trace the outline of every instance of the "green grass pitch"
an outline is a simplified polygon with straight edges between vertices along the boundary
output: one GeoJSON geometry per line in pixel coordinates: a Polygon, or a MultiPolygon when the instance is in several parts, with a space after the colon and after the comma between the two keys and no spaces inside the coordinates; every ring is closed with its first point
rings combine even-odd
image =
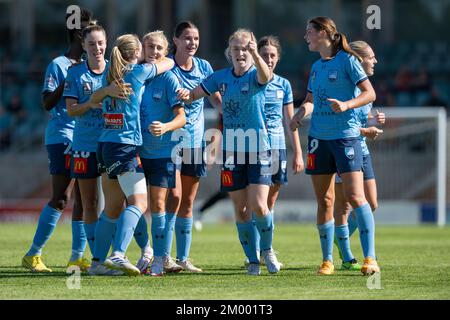
{"type": "MultiPolygon", "coordinates": [[[[51,274],[32,274],[20,266],[22,257],[30,245],[35,229],[35,224],[1,223],[0,228],[0,299],[211,299],[233,300],[238,299],[360,299],[364,300],[381,299],[450,299],[450,231],[449,227],[441,229],[431,226],[378,226],[376,232],[377,240],[376,244],[378,259],[382,270],[380,278],[381,289],[367,289],[367,279],[358,272],[338,271],[333,276],[318,276],[316,272],[321,260],[321,254],[318,236],[314,225],[292,224],[276,224],[274,246],[279,253],[278,258],[285,266],[278,275],[270,275],[263,265],[260,277],[248,276],[243,266],[244,256],[233,224],[205,225],[202,232],[194,232],[191,253],[194,262],[205,271],[201,274],[169,274],[162,277],[141,276],[133,278],[124,276],[116,277],[95,277],[82,274],[80,289],[68,289],[66,283],[68,276],[65,272],[71,246],[70,224],[60,224],[44,250],[43,256],[45,263],[55,271],[51,274]]],[[[362,260],[358,234],[352,236],[352,249],[358,260],[362,260]]],[[[140,254],[134,239],[127,254],[131,261],[136,261],[140,254]]],[[[341,265],[335,249],[335,267],[341,265]]]]}

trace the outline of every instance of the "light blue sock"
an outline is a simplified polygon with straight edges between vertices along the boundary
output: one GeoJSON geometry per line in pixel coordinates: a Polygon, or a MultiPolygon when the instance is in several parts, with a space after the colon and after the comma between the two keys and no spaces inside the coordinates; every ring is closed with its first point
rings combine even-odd
{"type": "Polygon", "coordinates": [[[324,261],[327,260],[333,262],[333,258],[332,254],[333,252],[334,230],[334,219],[333,219],[321,225],[317,225],[317,226],[319,233],[322,252],[324,261]]]}
{"type": "Polygon", "coordinates": [[[161,257],[165,256],[165,245],[166,241],[165,236],[166,214],[162,213],[155,214],[151,214],[152,219],[151,228],[152,240],[154,252],[154,257],[161,257]]]}
{"type": "Polygon", "coordinates": [[[113,219],[109,217],[103,211],[96,225],[95,231],[94,252],[93,257],[101,262],[105,261],[106,257],[107,256],[116,227],[117,219],[113,219]]]}
{"type": "Polygon", "coordinates": [[[117,225],[116,233],[114,239],[113,252],[118,252],[124,255],[133,237],[135,229],[142,215],[142,213],[139,208],[133,205],[128,205],[121,214],[118,220],[117,225]]]}
{"type": "Polygon", "coordinates": [[[72,254],[70,260],[73,261],[77,260],[83,257],[84,252],[86,247],[87,241],[86,233],[84,227],[84,222],[82,221],[72,221],[72,254]]]}
{"type": "Polygon", "coordinates": [[[85,222],[84,227],[86,234],[87,241],[92,255],[94,255],[95,239],[95,232],[97,221],[89,224],[85,222]]]}
{"type": "Polygon", "coordinates": [[[58,221],[61,215],[61,212],[51,207],[47,204],[42,210],[40,215],[36,232],[33,241],[32,245],[26,255],[30,256],[35,255],[41,255],[42,249],[45,245],[48,240],[51,236],[58,221]]]}
{"type": "Polygon", "coordinates": [[[166,220],[164,233],[166,242],[165,245],[165,256],[170,256],[172,248],[173,236],[175,227],[176,215],[173,213],[166,213],[166,220]]]}
{"type": "Polygon", "coordinates": [[[177,253],[177,259],[181,261],[185,261],[189,257],[189,253],[191,244],[192,236],[192,230],[193,218],[184,218],[177,216],[175,222],[175,226],[177,253]]]}
{"type": "Polygon", "coordinates": [[[260,252],[261,250],[261,238],[258,230],[256,226],[255,214],[253,212],[252,215],[252,223],[253,227],[255,230],[256,248],[257,252],[260,252]]]}
{"type": "Polygon", "coordinates": [[[376,260],[375,249],[375,240],[374,236],[375,232],[375,226],[373,214],[370,205],[367,203],[355,209],[356,217],[360,234],[360,239],[363,252],[365,258],[370,257],[376,260]]]}
{"type": "Polygon", "coordinates": [[[145,216],[146,215],[142,215],[135,229],[134,233],[134,237],[138,245],[141,249],[142,250],[146,249],[149,245],[149,238],[147,222],[145,216]]]}
{"type": "Polygon", "coordinates": [[[273,216],[271,212],[269,212],[264,216],[260,217],[255,215],[255,217],[256,227],[259,233],[260,237],[260,250],[262,251],[272,249],[273,233],[273,219],[272,221],[273,216]]]}
{"type": "Polygon", "coordinates": [[[239,239],[245,254],[247,257],[250,263],[259,263],[257,255],[257,244],[256,237],[257,231],[253,221],[249,221],[245,223],[236,222],[236,225],[239,239]]]}
{"type": "Polygon", "coordinates": [[[350,245],[349,234],[349,229],[347,224],[339,226],[335,226],[335,235],[337,239],[339,248],[340,248],[344,262],[348,262],[353,261],[354,257],[351,251],[350,245]]]}
{"type": "Polygon", "coordinates": [[[349,237],[351,237],[358,227],[356,220],[356,218],[354,216],[353,212],[352,212],[349,214],[348,221],[349,237]]]}

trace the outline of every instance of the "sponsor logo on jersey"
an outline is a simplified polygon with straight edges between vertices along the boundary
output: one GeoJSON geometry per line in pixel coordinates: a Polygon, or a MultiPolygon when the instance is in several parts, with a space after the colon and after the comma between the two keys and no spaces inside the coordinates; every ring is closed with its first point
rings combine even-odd
{"type": "Polygon", "coordinates": [[[156,88],[153,91],[153,96],[152,94],[153,99],[155,102],[159,102],[161,100],[163,93],[162,89],[156,88]]]}
{"type": "Polygon", "coordinates": [[[87,158],[77,157],[79,158],[74,158],[73,172],[77,174],[86,174],[88,170],[88,160],[87,158]]]}
{"type": "Polygon", "coordinates": [[[122,113],[115,114],[109,113],[105,113],[104,116],[105,124],[104,128],[107,129],[123,129],[124,123],[124,114],[122,113]]]}
{"type": "Polygon", "coordinates": [[[93,91],[93,85],[91,81],[83,81],[82,85],[83,91],[83,95],[89,96],[92,95],[93,91]]]}
{"type": "Polygon", "coordinates": [[[224,97],[227,88],[227,84],[225,83],[220,83],[219,87],[219,91],[222,97],[223,95],[224,97]]]}
{"type": "Polygon", "coordinates": [[[353,147],[345,147],[345,154],[347,158],[351,160],[354,159],[355,155],[355,151],[353,147]]]}
{"type": "Polygon", "coordinates": [[[56,89],[56,83],[55,78],[51,75],[49,75],[45,80],[45,87],[52,90],[56,89]]]}
{"type": "Polygon", "coordinates": [[[283,90],[278,90],[277,89],[276,94],[277,99],[283,99],[284,95],[284,94],[283,90]]]}
{"type": "Polygon", "coordinates": [[[245,83],[241,83],[240,88],[241,86],[241,93],[246,94],[250,91],[249,90],[250,87],[248,82],[243,82],[245,83]]]}
{"type": "Polygon", "coordinates": [[[308,154],[307,157],[307,169],[310,170],[315,170],[315,161],[316,155],[314,154],[308,154]]]}
{"type": "Polygon", "coordinates": [[[338,76],[338,71],[336,70],[330,70],[328,73],[328,77],[329,81],[333,82],[337,80],[338,76]]]}
{"type": "Polygon", "coordinates": [[[223,170],[221,173],[221,181],[223,186],[226,187],[232,187],[234,183],[233,182],[233,178],[232,171],[227,171],[223,170]]]}

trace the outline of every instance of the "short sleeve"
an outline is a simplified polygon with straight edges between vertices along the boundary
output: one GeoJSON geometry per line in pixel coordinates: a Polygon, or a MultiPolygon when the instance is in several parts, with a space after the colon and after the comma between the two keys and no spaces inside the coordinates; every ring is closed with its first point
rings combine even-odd
{"type": "Polygon", "coordinates": [[[345,55],[345,69],[350,78],[353,83],[353,84],[357,85],[362,82],[368,78],[361,64],[355,56],[351,55],[345,55]]]}
{"type": "Polygon", "coordinates": [[[60,78],[59,80],[60,73],[58,64],[54,61],[52,61],[48,66],[46,70],[43,87],[42,92],[43,93],[48,92],[52,92],[56,90],[60,84],[60,78]]]}
{"type": "Polygon", "coordinates": [[[314,66],[312,67],[311,68],[308,81],[307,90],[310,93],[312,93],[312,80],[314,76],[315,78],[315,73],[314,66]]]}
{"type": "Polygon", "coordinates": [[[77,99],[79,98],[79,94],[77,85],[76,80],[73,73],[73,69],[69,69],[65,82],[63,96],[66,97],[71,97],[77,99]]]}
{"type": "Polygon", "coordinates": [[[283,105],[285,105],[289,104],[293,102],[293,97],[292,88],[290,82],[286,80],[284,80],[283,86],[284,92],[283,105]]]}
{"type": "Polygon", "coordinates": [[[214,72],[208,77],[200,84],[202,88],[208,96],[215,92],[219,91],[219,89],[217,81],[217,72],[214,72]]]}
{"type": "Polygon", "coordinates": [[[208,61],[204,61],[205,65],[205,73],[206,77],[208,77],[214,73],[213,69],[208,61]]]}
{"type": "Polygon", "coordinates": [[[171,108],[184,104],[179,100],[177,98],[177,89],[181,88],[181,87],[178,80],[175,75],[171,74],[171,76],[165,81],[166,87],[166,92],[169,104],[171,108]]]}
{"type": "Polygon", "coordinates": [[[157,74],[157,69],[155,64],[151,64],[145,63],[144,64],[136,65],[133,71],[134,76],[142,83],[146,82],[145,81],[153,79],[157,74]]]}

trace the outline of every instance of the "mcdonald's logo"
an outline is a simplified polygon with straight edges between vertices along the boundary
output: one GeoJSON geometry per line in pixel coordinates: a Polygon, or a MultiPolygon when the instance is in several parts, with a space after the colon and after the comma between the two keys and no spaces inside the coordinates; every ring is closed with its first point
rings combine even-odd
{"type": "Polygon", "coordinates": [[[70,170],[71,159],[71,155],[70,154],[66,154],[65,157],[65,169],[70,170]]]}
{"type": "Polygon", "coordinates": [[[79,174],[83,174],[87,173],[87,167],[88,163],[87,162],[87,158],[74,158],[74,167],[73,172],[79,174]]]}
{"type": "Polygon", "coordinates": [[[230,187],[233,186],[233,178],[232,171],[222,171],[221,174],[221,178],[222,186],[226,187],[230,187]]]}
{"type": "Polygon", "coordinates": [[[315,168],[315,159],[316,155],[314,154],[308,154],[307,157],[307,169],[310,170],[314,170],[315,168]]]}

